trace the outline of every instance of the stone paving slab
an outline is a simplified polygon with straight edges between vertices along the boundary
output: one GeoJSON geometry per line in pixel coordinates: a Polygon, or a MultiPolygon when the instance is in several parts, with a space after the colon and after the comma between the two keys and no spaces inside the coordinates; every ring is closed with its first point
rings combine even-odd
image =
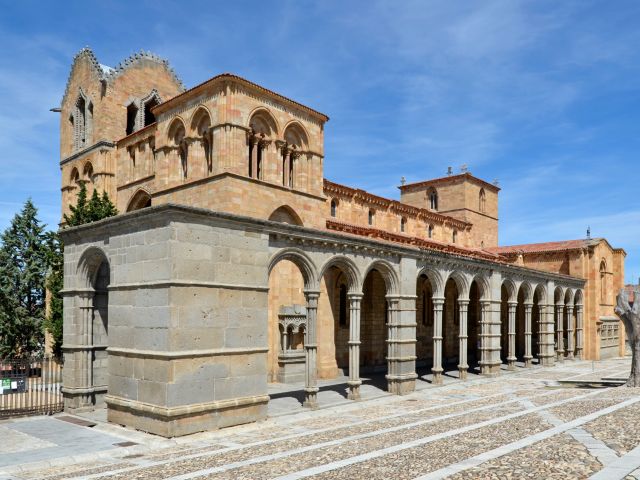
{"type": "Polygon", "coordinates": [[[457,464],[465,468],[449,471],[458,478],[561,478],[584,478],[599,471],[611,473],[607,478],[631,478],[640,470],[640,434],[634,431],[640,411],[640,389],[616,388],[549,388],[559,380],[581,380],[628,370],[630,359],[597,362],[568,361],[554,367],[521,368],[492,379],[473,375],[465,382],[450,376],[441,387],[419,380],[417,391],[404,397],[392,396],[371,382],[367,398],[360,402],[347,401],[340,380],[324,382],[320,410],[308,411],[299,406],[299,387],[273,385],[275,415],[263,422],[167,440],[99,422],[103,412],[94,412],[86,417],[99,424],[92,429],[46,417],[0,422],[0,435],[11,434],[16,439],[4,448],[14,463],[0,465],[0,480],[51,480],[79,478],[121,480],[208,478],[242,480],[312,478],[378,479],[443,478],[440,473],[457,464]],[[120,449],[113,444],[129,441],[140,444],[120,449]],[[572,464],[569,452],[576,452],[572,464]]]}

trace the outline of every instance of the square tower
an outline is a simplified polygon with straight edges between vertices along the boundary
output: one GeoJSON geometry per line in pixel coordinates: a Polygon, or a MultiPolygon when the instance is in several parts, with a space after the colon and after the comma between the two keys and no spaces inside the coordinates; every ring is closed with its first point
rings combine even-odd
{"type": "Polygon", "coordinates": [[[464,173],[400,186],[401,196],[401,202],[420,208],[424,208],[473,224],[470,234],[470,246],[477,248],[483,248],[494,247],[498,245],[498,194],[501,189],[466,172],[464,173]]]}

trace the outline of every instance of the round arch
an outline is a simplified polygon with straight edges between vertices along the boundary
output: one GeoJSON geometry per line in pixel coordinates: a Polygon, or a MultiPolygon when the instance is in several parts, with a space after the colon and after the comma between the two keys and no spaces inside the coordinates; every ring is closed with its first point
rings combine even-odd
{"type": "Polygon", "coordinates": [[[271,221],[299,226],[303,226],[303,223],[300,217],[290,206],[286,205],[282,205],[273,211],[268,218],[269,221],[271,221]]]}
{"type": "Polygon", "coordinates": [[[93,174],[94,170],[91,162],[89,161],[88,161],[84,164],[83,169],[83,178],[92,181],[93,174]]]}
{"type": "Polygon", "coordinates": [[[212,122],[212,116],[210,111],[206,106],[201,104],[194,111],[189,122],[190,126],[190,131],[191,135],[196,136],[201,136],[203,133],[203,129],[205,125],[211,126],[212,122]]]}
{"type": "Polygon", "coordinates": [[[387,290],[387,295],[396,294],[399,292],[399,280],[396,272],[392,265],[387,260],[375,260],[367,267],[363,276],[363,281],[367,278],[368,274],[375,269],[381,274],[385,283],[387,290]]]}
{"type": "Polygon", "coordinates": [[[446,282],[442,275],[438,270],[426,266],[418,271],[417,279],[420,279],[421,276],[426,276],[430,283],[432,288],[434,297],[442,297],[444,294],[444,287],[446,282]]]}
{"type": "Polygon", "coordinates": [[[509,278],[505,278],[502,282],[502,287],[503,285],[506,289],[508,293],[508,301],[511,302],[516,302],[517,300],[518,289],[515,284],[513,280],[509,278]]]}
{"type": "Polygon", "coordinates": [[[283,139],[290,144],[296,146],[300,150],[305,150],[309,148],[309,136],[306,130],[302,124],[295,120],[292,120],[285,125],[283,132],[283,139]]]}
{"type": "Polygon", "coordinates": [[[317,269],[313,261],[304,251],[296,248],[285,248],[275,253],[269,261],[268,268],[268,274],[270,275],[274,267],[282,260],[289,260],[297,266],[302,274],[306,290],[313,291],[317,291],[318,287],[317,278],[318,280],[317,269]]]}
{"type": "Polygon", "coordinates": [[[491,292],[489,280],[487,276],[480,274],[476,274],[473,278],[470,284],[475,282],[479,290],[480,300],[490,300],[491,295],[490,292],[491,292]]]}
{"type": "Polygon", "coordinates": [[[147,191],[143,189],[139,189],[131,198],[128,203],[126,211],[129,212],[141,209],[150,207],[152,204],[152,197],[147,191]]]}
{"type": "Polygon", "coordinates": [[[470,283],[467,277],[462,273],[458,271],[451,271],[447,277],[444,282],[445,287],[449,279],[453,280],[456,285],[460,299],[469,299],[470,283]]]}
{"type": "Polygon", "coordinates": [[[256,108],[249,114],[247,123],[246,125],[248,129],[252,130],[256,133],[262,133],[268,136],[278,137],[280,130],[279,125],[276,119],[269,109],[261,106],[256,108]]]}
{"type": "Polygon", "coordinates": [[[574,296],[574,304],[577,305],[583,305],[583,295],[584,297],[583,290],[581,289],[577,289],[574,296]]]}
{"type": "Polygon", "coordinates": [[[556,286],[555,290],[554,291],[554,304],[558,305],[563,304],[565,296],[565,290],[564,288],[560,286],[556,286]]]}
{"type": "Polygon", "coordinates": [[[533,301],[533,289],[531,285],[528,281],[523,281],[520,286],[517,293],[522,292],[523,294],[524,303],[532,303],[533,301]]]}
{"type": "Polygon", "coordinates": [[[181,116],[177,116],[172,119],[167,129],[167,138],[171,140],[175,145],[179,144],[182,139],[186,134],[186,130],[185,123],[181,116]]]}
{"type": "Polygon", "coordinates": [[[95,284],[96,278],[101,267],[105,261],[110,272],[110,263],[107,256],[103,250],[95,246],[91,246],[84,250],[77,265],[77,277],[79,282],[81,282],[80,288],[93,289],[95,284]]]}
{"type": "Polygon", "coordinates": [[[363,281],[358,268],[354,262],[348,257],[341,255],[336,255],[327,260],[320,269],[319,275],[317,279],[318,285],[326,273],[331,267],[335,267],[341,270],[347,278],[349,286],[349,293],[362,293],[363,281]]]}

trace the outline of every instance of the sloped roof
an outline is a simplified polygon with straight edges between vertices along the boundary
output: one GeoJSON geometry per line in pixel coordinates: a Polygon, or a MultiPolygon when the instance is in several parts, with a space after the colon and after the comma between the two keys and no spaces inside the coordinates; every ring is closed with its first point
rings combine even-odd
{"type": "Polygon", "coordinates": [[[476,177],[468,172],[459,174],[446,176],[423,181],[405,184],[398,187],[401,191],[410,190],[421,187],[449,183],[463,179],[469,180],[491,190],[498,192],[500,189],[498,186],[476,177]]]}
{"type": "Polygon", "coordinates": [[[582,249],[597,244],[603,239],[597,238],[595,239],[584,239],[548,242],[506,246],[493,247],[484,249],[490,252],[503,255],[523,253],[534,253],[551,252],[582,249]]]}
{"type": "Polygon", "coordinates": [[[74,70],[77,63],[82,59],[86,59],[90,62],[98,80],[110,83],[127,70],[143,60],[150,60],[162,65],[169,71],[178,85],[181,91],[185,90],[184,84],[170,65],[168,61],[151,52],[142,50],[131,55],[123,60],[115,67],[111,67],[100,63],[97,59],[93,51],[88,47],[84,47],[75,55],[72,64],[63,96],[63,100],[67,96],[74,70]]]}

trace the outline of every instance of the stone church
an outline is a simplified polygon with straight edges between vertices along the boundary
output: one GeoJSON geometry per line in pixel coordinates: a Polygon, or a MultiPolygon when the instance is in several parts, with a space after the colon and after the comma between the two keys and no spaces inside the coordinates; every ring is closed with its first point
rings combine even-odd
{"type": "Polygon", "coordinates": [[[359,400],[363,375],[384,372],[389,393],[411,393],[418,378],[429,373],[434,384],[442,383],[443,372],[454,371],[462,382],[471,374],[498,375],[503,367],[510,370],[579,359],[595,359],[624,353],[624,331],[612,312],[616,291],[623,286],[625,253],[601,238],[511,246],[498,246],[498,187],[465,171],[399,187],[399,200],[388,199],[323,178],[325,114],[236,75],[223,73],[187,90],[165,60],[143,51],[113,68],[101,64],[87,47],[76,54],[60,107],[62,214],[75,202],[80,184],[109,193],[121,214],[96,223],[62,230],[65,249],[64,310],[64,398],[68,412],[106,406],[110,421],[169,437],[257,420],[266,417],[269,381],[300,385],[307,407],[317,406],[318,380],[345,376],[349,399],[359,400]]]}

